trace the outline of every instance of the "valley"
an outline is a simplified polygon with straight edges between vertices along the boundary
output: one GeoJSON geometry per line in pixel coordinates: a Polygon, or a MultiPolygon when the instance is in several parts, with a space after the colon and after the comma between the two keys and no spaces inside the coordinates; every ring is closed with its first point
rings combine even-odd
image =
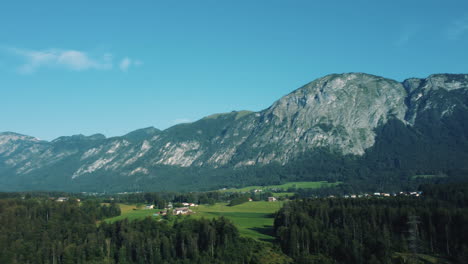
{"type": "Polygon", "coordinates": [[[468,1],[373,1],[247,0],[225,1],[62,1],[3,1],[0,10],[0,151],[0,264],[468,264],[468,19],[468,1]]]}

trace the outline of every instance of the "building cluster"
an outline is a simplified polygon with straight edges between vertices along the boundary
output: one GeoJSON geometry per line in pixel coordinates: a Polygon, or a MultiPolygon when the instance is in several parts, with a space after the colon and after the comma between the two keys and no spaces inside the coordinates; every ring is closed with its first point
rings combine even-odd
{"type": "Polygon", "coordinates": [[[278,200],[274,197],[268,197],[268,202],[274,202],[278,200]]]}
{"type": "Polygon", "coordinates": [[[175,208],[173,211],[173,215],[184,215],[192,213],[192,210],[189,209],[189,207],[181,207],[179,208],[175,208]]]}
{"type": "MultiPolygon", "coordinates": [[[[366,193],[362,194],[355,195],[357,194],[343,195],[343,198],[357,198],[376,197],[390,197],[405,196],[409,196],[420,197],[422,194],[422,192],[413,191],[411,192],[405,192],[393,193],[375,192],[370,194],[366,193]]],[[[337,196],[331,195],[327,197],[330,198],[334,198],[337,196]]]]}
{"type": "MultiPolygon", "coordinates": [[[[198,204],[193,203],[189,203],[186,202],[182,203],[183,207],[174,208],[172,212],[173,215],[185,215],[193,213],[192,209],[191,211],[190,208],[191,207],[198,207],[198,204]]],[[[172,204],[170,204],[171,206],[172,209],[172,204]]]]}
{"type": "Polygon", "coordinates": [[[185,207],[197,207],[198,205],[199,204],[191,203],[187,203],[185,202],[181,204],[185,207]]]}
{"type": "MultiPolygon", "coordinates": [[[[159,212],[154,214],[154,216],[158,216],[159,215],[164,216],[168,214],[168,212],[172,212],[173,215],[183,215],[192,214],[193,212],[194,211],[190,210],[190,207],[197,207],[198,205],[199,204],[191,203],[185,203],[187,202],[182,203],[183,207],[178,207],[174,208],[173,204],[170,202],[169,202],[167,207],[159,212]]],[[[154,209],[154,205],[148,205],[144,208],[147,209],[154,209]]]]}
{"type": "Polygon", "coordinates": [[[49,201],[50,200],[58,202],[65,202],[70,200],[74,200],[78,202],[81,202],[81,200],[77,198],[61,197],[56,197],[58,198],[53,197],[49,197],[49,201]]]}

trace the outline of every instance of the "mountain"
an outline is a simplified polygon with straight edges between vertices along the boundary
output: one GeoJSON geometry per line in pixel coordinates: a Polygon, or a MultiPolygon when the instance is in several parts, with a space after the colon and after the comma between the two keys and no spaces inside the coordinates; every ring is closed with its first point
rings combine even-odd
{"type": "Polygon", "coordinates": [[[10,132],[0,133],[0,190],[27,190],[32,189],[78,191],[192,190],[202,190],[251,184],[268,184],[294,180],[338,180],[360,186],[400,188],[409,182],[414,175],[443,175],[454,179],[464,178],[468,173],[468,74],[434,74],[425,79],[412,78],[401,82],[363,73],[331,74],[311,82],[276,101],[272,106],[260,112],[240,111],[212,115],[192,123],[177,125],[162,131],[152,127],[141,129],[120,137],[106,138],[102,135],[61,137],[49,142],[10,132]]]}

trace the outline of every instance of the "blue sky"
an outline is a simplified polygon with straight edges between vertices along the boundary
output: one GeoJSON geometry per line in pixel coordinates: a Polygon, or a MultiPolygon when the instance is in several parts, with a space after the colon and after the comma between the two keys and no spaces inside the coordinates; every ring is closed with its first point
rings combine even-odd
{"type": "Polygon", "coordinates": [[[400,80],[410,77],[424,77],[433,73],[468,73],[468,1],[345,1],[255,0],[103,1],[16,1],[2,1],[0,8],[0,131],[12,131],[50,140],[62,135],[103,133],[107,136],[122,135],[136,129],[151,126],[163,129],[180,122],[194,121],[210,114],[235,110],[262,110],[284,95],[312,80],[331,73],[354,72],[365,72],[400,80]]]}

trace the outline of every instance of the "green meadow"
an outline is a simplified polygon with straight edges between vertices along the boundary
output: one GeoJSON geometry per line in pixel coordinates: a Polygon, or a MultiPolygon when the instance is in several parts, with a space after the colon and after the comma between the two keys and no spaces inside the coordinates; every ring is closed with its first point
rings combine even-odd
{"type": "Polygon", "coordinates": [[[271,202],[260,201],[256,202],[249,202],[234,206],[227,206],[227,203],[218,203],[214,205],[201,205],[193,209],[192,209],[195,213],[189,216],[196,218],[211,218],[223,216],[231,220],[236,226],[238,228],[241,235],[261,240],[272,240],[273,236],[272,232],[274,213],[280,209],[284,203],[282,202],[271,202]]]}
{"type": "Polygon", "coordinates": [[[404,253],[403,253],[395,252],[392,257],[395,259],[398,259],[404,263],[418,263],[437,264],[447,264],[452,263],[445,259],[440,257],[422,254],[404,253]]]}
{"type": "MultiPolygon", "coordinates": [[[[236,226],[239,230],[240,234],[244,236],[260,240],[272,240],[273,236],[272,232],[274,213],[280,209],[284,203],[280,201],[274,202],[259,201],[255,202],[246,202],[246,203],[234,206],[227,206],[227,203],[217,203],[213,205],[201,205],[197,207],[191,207],[191,209],[194,213],[188,216],[175,216],[173,217],[207,218],[224,217],[230,219],[236,226]]],[[[153,214],[159,212],[161,209],[137,209],[136,205],[119,204],[122,212],[120,216],[110,218],[103,220],[109,223],[125,219],[131,220],[142,219],[149,217],[153,217],[153,214]]]]}
{"type": "Polygon", "coordinates": [[[121,209],[121,215],[119,216],[114,217],[103,220],[109,223],[125,219],[132,220],[139,219],[143,219],[156,213],[162,210],[160,209],[138,209],[136,205],[119,204],[119,205],[121,209]]]}
{"type": "Polygon", "coordinates": [[[410,178],[414,180],[417,179],[424,179],[441,178],[445,178],[448,176],[446,175],[415,175],[410,178]]]}
{"type": "MultiPolygon", "coordinates": [[[[225,217],[231,220],[237,227],[241,235],[261,240],[269,240],[273,239],[272,229],[273,223],[274,213],[280,209],[284,203],[280,201],[275,202],[257,201],[255,202],[249,202],[234,206],[227,206],[227,203],[217,203],[213,205],[201,205],[197,207],[191,207],[194,213],[187,217],[199,218],[204,217],[204,218],[225,217]]],[[[335,183],[331,183],[324,181],[318,181],[314,182],[291,182],[280,185],[256,186],[250,186],[238,189],[234,188],[222,190],[224,192],[249,192],[256,189],[266,191],[273,191],[275,197],[282,197],[295,195],[293,192],[287,192],[288,189],[313,188],[331,187],[340,184],[340,182],[335,183]]],[[[140,219],[151,217],[162,209],[141,209],[135,205],[119,204],[121,211],[121,215],[103,220],[109,223],[125,219],[131,220],[140,219]]]]}
{"type": "Polygon", "coordinates": [[[286,191],[290,188],[297,189],[303,188],[301,189],[313,189],[327,187],[332,187],[337,185],[341,183],[340,182],[332,183],[330,183],[326,181],[317,181],[313,182],[290,182],[280,185],[255,186],[249,186],[241,188],[232,188],[221,190],[223,192],[249,192],[253,190],[279,190],[286,191]]]}

